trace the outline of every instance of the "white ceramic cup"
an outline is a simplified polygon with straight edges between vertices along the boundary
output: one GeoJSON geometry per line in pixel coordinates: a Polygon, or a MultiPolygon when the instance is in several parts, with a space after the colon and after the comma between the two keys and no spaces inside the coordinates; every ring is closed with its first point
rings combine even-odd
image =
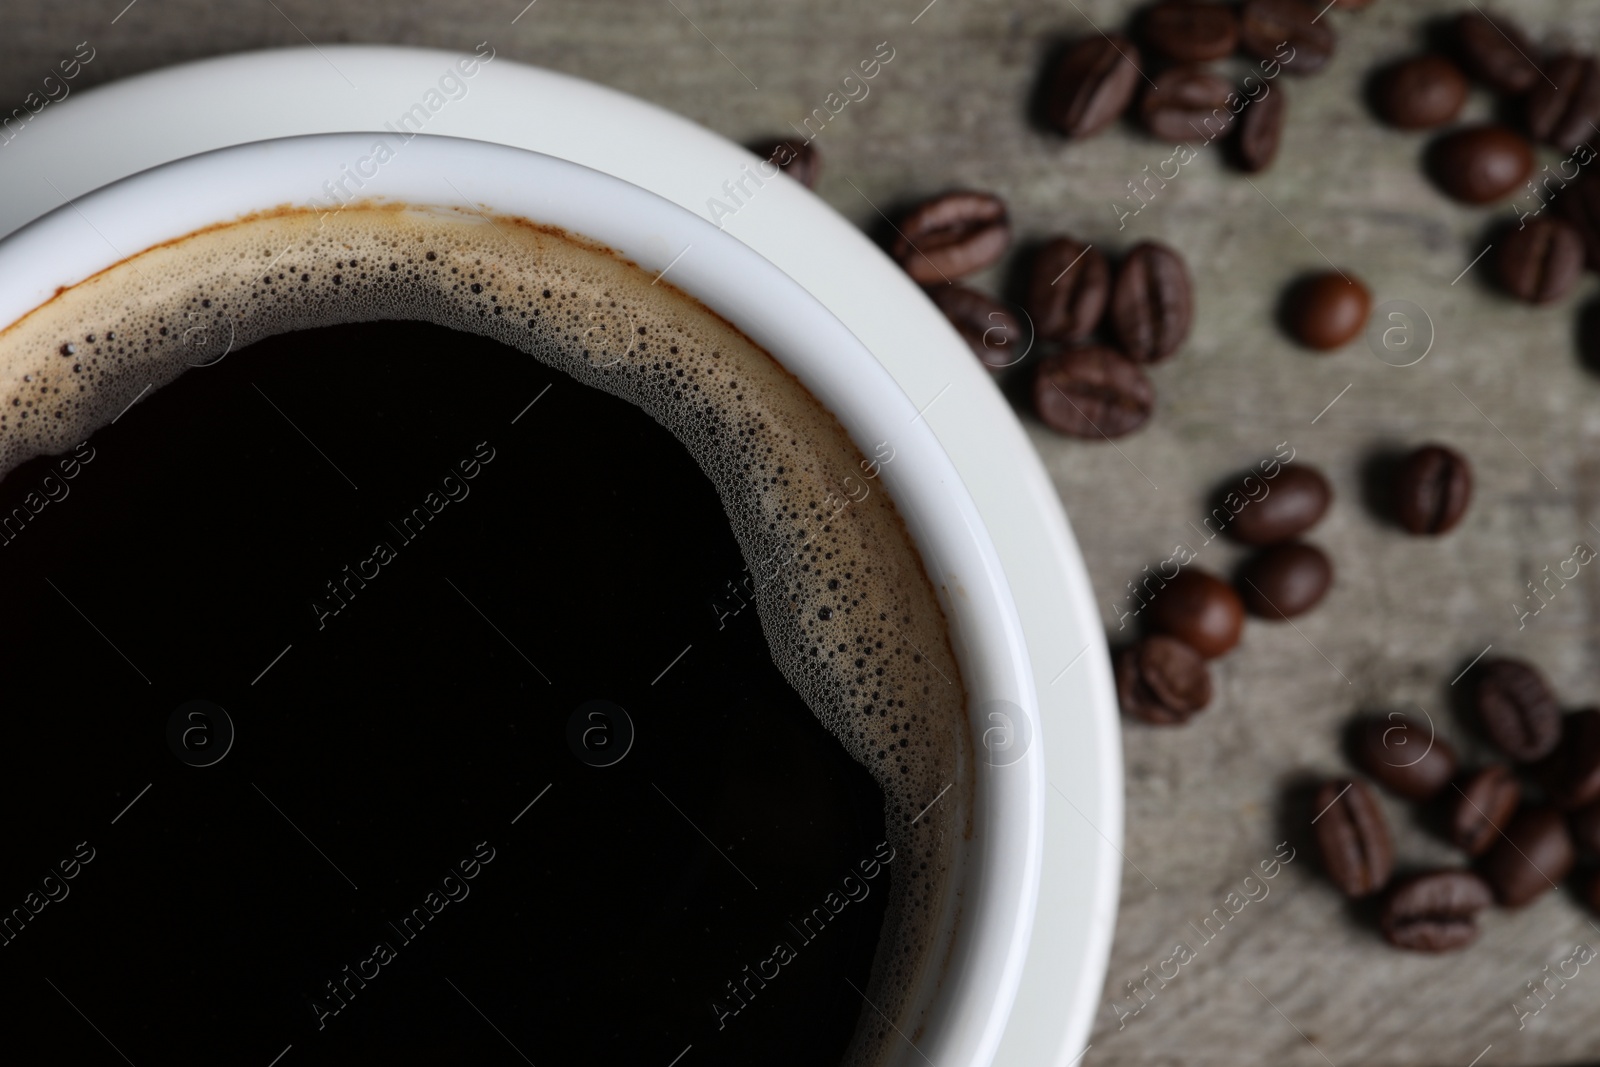
{"type": "Polygon", "coordinates": [[[490,226],[487,215],[508,215],[552,225],[610,247],[651,273],[670,269],[669,281],[726,318],[774,356],[839,420],[866,454],[877,441],[892,441],[897,457],[880,472],[936,587],[967,689],[978,762],[974,831],[955,876],[959,914],[949,916],[943,966],[917,993],[926,1018],[915,1047],[901,1041],[887,1062],[895,1066],[988,1067],[998,1046],[1020,981],[1034,915],[1042,860],[1045,776],[1036,695],[1021,626],[993,544],[963,483],[915,406],[867,349],[825,307],[764,258],[702,218],[634,185],[564,160],[501,145],[425,135],[331,134],[266,141],[210,152],[148,170],[86,195],[0,240],[0,328],[10,325],[56,294],[131,255],[205,228],[286,204],[328,210],[346,197],[459,211],[463,220],[490,226]],[[385,140],[393,158],[376,163],[375,144],[385,140]]]}

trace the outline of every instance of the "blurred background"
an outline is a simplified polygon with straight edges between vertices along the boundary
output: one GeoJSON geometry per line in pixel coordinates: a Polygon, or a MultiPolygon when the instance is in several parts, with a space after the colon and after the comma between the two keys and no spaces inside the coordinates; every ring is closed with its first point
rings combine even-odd
{"type": "MultiPolygon", "coordinates": [[[[1015,253],[969,283],[1014,299],[1020,255],[1048,237],[1069,233],[1115,258],[1141,240],[1165,241],[1187,258],[1195,283],[1195,328],[1180,354],[1150,370],[1159,400],[1148,425],[1114,444],[1060,438],[1025,410],[1035,353],[1003,378],[1081,541],[1113,647],[1132,636],[1116,624],[1126,582],[1186,544],[1199,551],[1196,565],[1227,577],[1242,557],[1237,547],[1195,534],[1219,485],[1286,445],[1333,482],[1335,505],[1309,537],[1333,557],[1337,582],[1324,603],[1293,625],[1251,620],[1239,649],[1213,665],[1213,704],[1183,728],[1124,727],[1127,781],[1126,865],[1112,961],[1085,1064],[1499,1065],[1590,1061],[1600,1029],[1600,967],[1584,967],[1534,1016],[1529,985],[1600,936],[1599,919],[1564,888],[1517,912],[1489,912],[1475,946],[1443,958],[1401,953],[1381,941],[1370,909],[1349,906],[1320,875],[1297,791],[1311,777],[1351,773],[1341,734],[1356,712],[1423,709],[1470,764],[1489,755],[1459,718],[1456,676],[1487,647],[1540,665],[1569,709],[1597,701],[1600,586],[1588,568],[1531,617],[1527,582],[1600,539],[1600,382],[1578,351],[1600,287],[1591,275],[1557,305],[1532,309],[1496,292],[1478,255],[1513,208],[1469,208],[1444,198],[1420,168],[1429,136],[1383,126],[1365,103],[1368,80],[1381,65],[1427,48],[1433,22],[1473,7],[1471,0],[1386,0],[1327,12],[1339,49],[1322,74],[1277,79],[1290,104],[1282,147],[1272,168],[1247,178],[1207,148],[1133,218],[1128,183],[1173,154],[1129,120],[1088,141],[1069,143],[1029,121],[1042,61],[1064,39],[1127,28],[1139,5],[1118,0],[750,3],[703,0],[513,0],[506,3],[136,0],[135,4],[9,0],[0,45],[0,101],[20,101],[82,41],[94,48],[72,91],[199,57],[313,42],[411,44],[468,53],[487,40],[501,57],[556,69],[648,99],[742,143],[787,134],[885,41],[895,58],[815,139],[824,162],[817,193],[849,219],[876,233],[880,214],[953,187],[993,191],[1010,204],[1015,253]],[[1330,355],[1312,355],[1282,334],[1275,312],[1290,281],[1331,264],[1367,282],[1375,305],[1404,299],[1423,309],[1435,336],[1425,359],[1402,369],[1378,359],[1361,339],[1330,355]],[[1444,539],[1408,538],[1372,501],[1382,457],[1428,441],[1447,442],[1470,457],[1478,486],[1465,522],[1444,539]],[[1265,859],[1294,855],[1265,898],[1244,908],[1208,943],[1194,931],[1265,859]],[[1132,995],[1182,940],[1196,951],[1176,978],[1132,995]]],[[[1600,43],[1600,6],[1589,0],[1521,0],[1503,8],[1547,47],[1600,43]]],[[[1384,796],[1402,870],[1460,862],[1417,813],[1384,796]]],[[[1460,122],[1491,117],[1495,101],[1475,87],[1460,122]]],[[[1241,58],[1214,65],[1238,79],[1251,65],[1241,58]]]]}

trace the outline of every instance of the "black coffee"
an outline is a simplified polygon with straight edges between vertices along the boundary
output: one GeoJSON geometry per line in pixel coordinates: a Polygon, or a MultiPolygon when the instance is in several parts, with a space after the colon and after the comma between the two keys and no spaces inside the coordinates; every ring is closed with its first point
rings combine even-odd
{"type": "Polygon", "coordinates": [[[490,239],[453,221],[402,226],[361,210],[345,215],[346,241],[388,239],[380,256],[336,255],[312,221],[286,258],[226,276],[233,247],[190,249],[180,262],[215,268],[192,292],[143,256],[144,280],[86,292],[80,309],[0,336],[0,360],[18,374],[0,428],[8,463],[96,425],[82,445],[20,463],[0,481],[0,589],[14,622],[1,650],[15,712],[0,785],[13,822],[0,898],[0,983],[12,1008],[12,1040],[86,1063],[115,1049],[135,1062],[332,1062],[875,1063],[914,1030],[951,902],[956,806],[971,803],[964,702],[936,604],[876,476],[893,449],[865,461],[820,408],[736,334],[632,268],[548,234],[525,235],[532,267],[485,256],[490,239]],[[387,317],[394,308],[530,345],[543,362],[496,340],[421,322],[316,323],[387,317]],[[168,289],[129,317],[98,316],[154,276],[168,289]]]}
{"type": "MultiPolygon", "coordinates": [[[[643,412],[483,338],[415,324],[381,323],[284,334],[186,376],[90,439],[75,479],[40,458],[0,482],[0,513],[11,514],[45,480],[68,489],[0,548],[0,593],[16,621],[2,651],[13,715],[1,788],[13,820],[0,904],[29,914],[7,925],[2,976],[14,1034],[78,1062],[99,1062],[108,1039],[136,1062],[267,1062],[290,1043],[295,1064],[433,1056],[454,1063],[541,1062],[666,1063],[691,1043],[693,1063],[837,1063],[857,1021],[887,900],[887,866],[871,881],[856,866],[886,856],[883,793],[814,717],[772,663],[753,607],[720,620],[710,605],[745,566],[712,486],[681,447],[643,412]],[[572,715],[594,700],[615,702],[631,720],[631,744],[617,764],[591,767],[567,743],[572,715]],[[739,1007],[725,989],[767,960],[777,942],[795,953],[739,1007]],[[207,767],[186,766],[167,743],[169,716],[196,699],[224,708],[185,719],[180,748],[207,767]],[[486,372],[441,392],[436,369],[443,353],[486,372]],[[51,870],[57,900],[31,915],[24,901],[51,870]],[[823,902],[850,874],[856,897],[833,916],[823,902]],[[56,867],[81,845],[94,855],[70,881],[56,867]],[[391,561],[363,567],[382,544],[391,561]]],[[[592,761],[629,741],[613,712],[583,723],[592,761]]]]}

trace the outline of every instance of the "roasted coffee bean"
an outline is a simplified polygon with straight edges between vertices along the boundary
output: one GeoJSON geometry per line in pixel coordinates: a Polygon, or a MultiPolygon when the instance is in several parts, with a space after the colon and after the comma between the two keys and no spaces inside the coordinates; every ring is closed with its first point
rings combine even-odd
{"type": "Polygon", "coordinates": [[[1204,571],[1191,567],[1185,569],[1155,592],[1148,607],[1151,628],[1178,638],[1206,658],[1215,658],[1230,650],[1238,643],[1243,623],[1243,607],[1235,590],[1220,579],[1204,571]]]}
{"type": "Polygon", "coordinates": [[[1595,124],[1600,124],[1600,67],[1593,57],[1585,54],[1568,53],[1556,57],[1546,64],[1545,75],[1535,82],[1526,99],[1526,112],[1529,131],[1536,139],[1568,153],[1595,136],[1595,124]]]}
{"type": "Polygon", "coordinates": [[[1348,275],[1335,272],[1313,276],[1297,283],[1289,293],[1286,310],[1287,324],[1292,335],[1303,345],[1321,352],[1341,347],[1359,335],[1365,329],[1371,306],[1370,293],[1360,281],[1348,275]]]}
{"type": "Polygon", "coordinates": [[[1039,337],[1051,341],[1074,342],[1087,340],[1098,326],[1109,300],[1111,277],[1109,265],[1099,250],[1068,237],[1061,237],[1048,242],[1035,257],[1029,282],[1027,308],[1039,337]]]}
{"type": "Polygon", "coordinates": [[[1170,60],[1181,63],[1196,63],[1226,58],[1234,52],[1238,42],[1238,20],[1233,9],[1225,4],[1197,2],[1190,0],[1173,0],[1157,4],[1145,12],[1140,23],[1143,40],[1151,49],[1170,60]]]}
{"type": "Polygon", "coordinates": [[[1023,325],[1007,306],[984,293],[960,285],[948,285],[929,289],[929,295],[984,365],[994,371],[1014,365],[1025,355],[1028,339],[1023,325]]]}
{"type": "Polygon", "coordinates": [[[1479,125],[1449,133],[1436,141],[1429,151],[1429,168],[1436,184],[1449,196],[1465,203],[1477,205],[1498,201],[1525,184],[1534,169],[1533,147],[1526,139],[1506,127],[1495,125],[1479,125]]]}
{"type": "Polygon", "coordinates": [[[915,280],[924,285],[947,284],[957,278],[988,266],[1002,255],[1010,240],[1009,220],[1003,201],[991,194],[966,191],[956,191],[923,201],[905,213],[895,227],[896,237],[889,247],[890,253],[915,280]]]}
{"type": "Polygon", "coordinates": [[[1259,476],[1253,471],[1228,488],[1222,496],[1222,504],[1232,510],[1231,500],[1242,501],[1242,506],[1226,530],[1236,541],[1253,546],[1264,546],[1287,541],[1305,532],[1323,517],[1331,500],[1332,490],[1325,477],[1313,467],[1297,464],[1281,466],[1274,478],[1259,476]]]}
{"type": "Polygon", "coordinates": [[[1176,352],[1188,335],[1192,318],[1192,291],[1188,272],[1181,257],[1169,247],[1151,242],[1145,242],[1136,246],[1126,257],[1117,273],[1110,301],[1111,320],[1119,347],[1132,360],[1143,363],[1159,362],[1176,352]]]}
{"type": "Polygon", "coordinates": [[[1380,927],[1385,938],[1390,944],[1403,949],[1427,952],[1444,952],[1460,949],[1472,943],[1479,934],[1475,916],[1494,902],[1491,890],[1482,878],[1467,870],[1440,870],[1410,877],[1397,884],[1386,898],[1380,917],[1380,927]]]}
{"type": "Polygon", "coordinates": [[[1320,20],[1320,7],[1297,0],[1245,0],[1240,13],[1240,43],[1246,52],[1258,59],[1278,61],[1284,71],[1295,74],[1313,74],[1324,67],[1335,52],[1336,35],[1327,22],[1320,20]]]}
{"type": "Polygon", "coordinates": [[[1063,350],[1041,361],[1034,389],[1035,410],[1043,422],[1058,432],[1080,438],[1116,438],[1132,432],[1144,424],[1154,408],[1154,388],[1139,367],[1114,350],[1104,346],[1087,346],[1063,350]]]}
{"type": "Polygon", "coordinates": [[[947,283],[994,263],[1003,254],[1010,242],[1010,228],[1005,204],[997,197],[986,193],[962,191],[949,193],[923,202],[906,214],[897,227],[897,236],[890,249],[891,255],[914,280],[924,285],[947,283]]]}
{"type": "Polygon", "coordinates": [[[1545,807],[1520,810],[1488,853],[1483,864],[1484,875],[1492,886],[1497,900],[1505,907],[1521,907],[1565,879],[1574,865],[1574,849],[1561,812],[1553,808],[1545,807]]]}
{"type": "Polygon", "coordinates": [[[1419,722],[1395,711],[1385,716],[1372,716],[1359,721],[1355,734],[1355,756],[1362,767],[1385,788],[1399,796],[1419,801],[1430,799],[1444,787],[1456,773],[1457,761],[1453,748],[1444,738],[1436,735],[1431,722],[1419,722]]]}
{"type": "Polygon", "coordinates": [[[1543,78],[1534,58],[1539,54],[1537,48],[1515,24],[1502,16],[1490,16],[1479,9],[1458,16],[1456,24],[1456,35],[1462,59],[1471,75],[1503,94],[1514,95],[1527,91],[1543,78]]]}
{"type": "Polygon", "coordinates": [[[1103,130],[1126,111],[1142,78],[1139,49],[1126,37],[1113,33],[1082,38],[1063,52],[1049,74],[1044,95],[1044,110],[1049,124],[1070,138],[1085,139],[1103,130]]]}
{"type": "Polygon", "coordinates": [[[1400,464],[1394,486],[1394,506],[1397,519],[1408,532],[1418,535],[1439,535],[1454,529],[1465,513],[1471,498],[1472,482],[1470,466],[1463,455],[1446,446],[1431,443],[1412,452],[1400,464]]]}
{"type": "Polygon", "coordinates": [[[1600,799],[1600,710],[1590,708],[1564,715],[1560,740],[1551,753],[1535,769],[1547,797],[1551,803],[1568,810],[1580,808],[1600,799]]]}
{"type": "Polygon", "coordinates": [[[1452,842],[1473,858],[1482,855],[1498,840],[1501,830],[1508,826],[1521,800],[1521,786],[1509,767],[1497,764],[1486,767],[1467,776],[1458,786],[1450,803],[1448,827],[1452,842]]]}
{"type": "Polygon", "coordinates": [[[1379,80],[1376,103],[1381,114],[1390,124],[1402,129],[1419,130],[1442,125],[1454,119],[1466,101],[1469,87],[1467,78],[1455,64],[1442,56],[1424,55],[1403,61],[1387,70],[1379,80]]]}
{"type": "Polygon", "coordinates": [[[1378,891],[1386,884],[1393,870],[1393,849],[1385,818],[1374,796],[1363,782],[1336,779],[1321,786],[1313,799],[1315,835],[1323,866],[1333,883],[1347,897],[1360,898],[1378,891]]]}
{"type": "Polygon", "coordinates": [[[1542,759],[1554,749],[1562,736],[1563,718],[1557,699],[1538,670],[1524,661],[1508,658],[1486,660],[1478,669],[1473,692],[1474,707],[1481,729],[1493,743],[1516,762],[1529,763],[1542,759]]]}
{"type": "Polygon", "coordinates": [[[1592,803],[1571,813],[1568,817],[1568,828],[1575,847],[1593,857],[1600,857],[1600,803],[1592,803]]]}
{"type": "Polygon", "coordinates": [[[820,154],[809,142],[784,139],[776,139],[752,145],[750,150],[763,159],[772,162],[785,174],[799,182],[808,189],[814,188],[820,176],[822,164],[820,154]]]}
{"type": "Polygon", "coordinates": [[[1513,230],[1499,243],[1496,253],[1496,272],[1501,285],[1512,295],[1528,303],[1543,304],[1558,301],[1569,292],[1581,275],[1585,262],[1584,242],[1575,227],[1552,214],[1525,221],[1519,229],[1513,230]]]}
{"type": "Polygon", "coordinates": [[[1263,95],[1256,98],[1241,112],[1234,141],[1234,156],[1239,167],[1250,174],[1266,169],[1276,156],[1280,143],[1288,104],[1286,92],[1281,84],[1267,86],[1263,95]]]}
{"type": "Polygon", "coordinates": [[[1207,663],[1198,653],[1182,641],[1160,634],[1152,634],[1118,652],[1115,663],[1115,676],[1121,707],[1124,713],[1152,725],[1171,725],[1186,722],[1210,702],[1212,690],[1207,663]]]}
{"type": "Polygon", "coordinates": [[[1325,553],[1313,545],[1291,541],[1261,550],[1244,565],[1240,572],[1240,594],[1247,609],[1256,616],[1268,619],[1283,620],[1301,615],[1315,607],[1331,587],[1333,574],[1331,562],[1325,553]]]}
{"type": "MultiPolygon", "coordinates": [[[[1587,265],[1591,270],[1600,270],[1600,172],[1585,170],[1555,198],[1555,207],[1560,214],[1577,232],[1584,245],[1587,265]]],[[[1592,152],[1587,158],[1591,161],[1596,157],[1592,152]]],[[[1580,154],[1586,150],[1578,149],[1580,154]]]]}
{"type": "Polygon", "coordinates": [[[1226,134],[1232,127],[1236,115],[1229,107],[1230,100],[1238,99],[1231,86],[1226,80],[1199,67],[1187,66],[1173,68],[1158,75],[1154,84],[1145,91],[1140,106],[1141,119],[1146,129],[1160,140],[1183,143],[1212,141],[1226,134]]]}

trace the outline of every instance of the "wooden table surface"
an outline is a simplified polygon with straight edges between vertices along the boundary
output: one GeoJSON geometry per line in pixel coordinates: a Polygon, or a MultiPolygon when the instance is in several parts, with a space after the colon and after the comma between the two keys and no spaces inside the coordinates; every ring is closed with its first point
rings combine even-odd
{"type": "MultiPolygon", "coordinates": [[[[1470,761],[1488,757],[1455,715],[1451,679],[1487,646],[1540,663],[1569,707],[1597,702],[1599,584],[1588,566],[1534,616],[1526,583],[1600,540],[1600,382],[1576,357],[1578,317],[1595,302],[1595,279],[1551,309],[1516,306],[1486,286],[1486,260],[1462,275],[1512,208],[1468,209],[1443,200],[1418,167],[1427,138],[1380,127],[1363,105],[1363,84],[1377,66],[1424,46],[1426,22],[1462,10],[1471,0],[1379,0],[1364,11],[1331,10],[1339,55],[1320,77],[1277,80],[1292,102],[1283,151],[1272,170],[1248,180],[1207,149],[1119,227],[1129,183],[1173,154],[1129,125],[1074,145],[1031,127],[1026,109],[1043,54],[1061,38],[1124,26],[1136,5],[1122,0],[964,0],[740,4],[725,0],[509,0],[505,3],[143,0],[100,3],[10,0],[0,41],[0,100],[9,111],[86,40],[95,53],[74,84],[78,89],[185,60],[249,49],[329,42],[403,43],[469,51],[487,39],[500,55],[588,78],[653,101],[740,141],[784,132],[821,106],[849,71],[887,41],[893,61],[816,136],[827,165],[818,193],[853,221],[875,226],[877,211],[955,186],[992,190],[1007,198],[1021,243],[1069,232],[1113,254],[1151,238],[1185,254],[1198,287],[1196,328],[1181,354],[1152,371],[1160,402],[1150,425],[1114,446],[1061,439],[1023,415],[1080,538],[1113,642],[1123,583],[1186,544],[1202,567],[1228,574],[1239,550],[1195,533],[1217,483],[1284,446],[1328,474],[1338,495],[1312,538],[1334,558],[1339,580],[1322,607],[1293,625],[1250,622],[1240,648],[1216,665],[1214,705],[1185,729],[1124,728],[1127,774],[1126,868],[1111,964],[1086,1064],[1441,1065],[1557,1064],[1593,1060],[1600,1037],[1600,964],[1582,967],[1535,1016],[1527,983],[1559,969],[1578,944],[1600,945],[1600,926],[1565,892],[1551,893],[1519,913],[1491,913],[1475,947],[1440,959],[1396,952],[1321,879],[1307,845],[1307,816],[1288,802],[1307,775],[1346,773],[1340,729],[1358,710],[1424,710],[1470,761]],[[1333,265],[1366,279],[1378,303],[1406,299],[1424,310],[1436,336],[1426,358],[1409,368],[1386,365],[1361,342],[1323,358],[1295,349],[1274,325],[1274,308],[1288,280],[1333,265]],[[1363,490],[1382,455],[1432,439],[1463,449],[1477,470],[1477,494],[1464,525],[1442,540],[1410,539],[1373,514],[1363,490]],[[1295,852],[1264,898],[1231,915],[1228,896],[1286,839],[1295,852]],[[1149,980],[1140,1012],[1128,986],[1160,971],[1182,941],[1194,952],[1170,981],[1149,980]],[[1217,908],[1230,920],[1209,941],[1196,931],[1217,908]]],[[[1592,46],[1600,39],[1600,6],[1589,0],[1519,0],[1512,8],[1538,38],[1592,46]]],[[[1385,799],[1405,867],[1456,862],[1416,815],[1385,799]]],[[[1488,117],[1493,101],[1475,90],[1465,117],[1488,117]]],[[[973,280],[993,292],[1006,282],[1005,265],[973,280]]]]}

